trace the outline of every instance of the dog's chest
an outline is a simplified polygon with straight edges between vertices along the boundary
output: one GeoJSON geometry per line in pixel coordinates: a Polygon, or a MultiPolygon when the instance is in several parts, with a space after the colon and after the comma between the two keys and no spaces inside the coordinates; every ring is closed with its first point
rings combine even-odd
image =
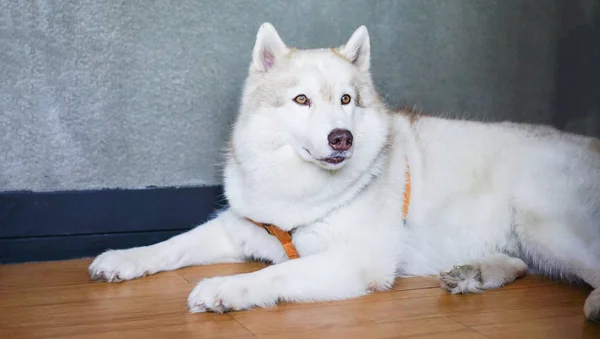
{"type": "Polygon", "coordinates": [[[380,244],[393,242],[398,243],[401,230],[405,226],[402,219],[401,206],[395,212],[390,215],[383,213],[377,208],[373,208],[371,213],[362,213],[361,208],[348,206],[338,211],[322,221],[298,228],[292,234],[293,242],[301,257],[325,251],[332,248],[342,246],[368,250],[369,246],[376,246],[380,244]]]}

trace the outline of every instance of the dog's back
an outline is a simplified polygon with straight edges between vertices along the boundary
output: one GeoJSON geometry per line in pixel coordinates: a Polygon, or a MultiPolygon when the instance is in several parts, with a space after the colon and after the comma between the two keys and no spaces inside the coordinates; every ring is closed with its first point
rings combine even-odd
{"type": "Polygon", "coordinates": [[[415,260],[403,258],[409,273],[428,274],[455,261],[499,250],[524,259],[533,268],[554,276],[577,276],[594,286],[600,279],[600,156],[597,139],[561,132],[552,127],[511,123],[484,123],[428,117],[410,117],[410,129],[414,135],[418,164],[411,164],[418,172],[413,176],[415,195],[411,211],[411,222],[414,227],[408,233],[408,254],[412,251],[431,254],[415,256],[415,260]]]}

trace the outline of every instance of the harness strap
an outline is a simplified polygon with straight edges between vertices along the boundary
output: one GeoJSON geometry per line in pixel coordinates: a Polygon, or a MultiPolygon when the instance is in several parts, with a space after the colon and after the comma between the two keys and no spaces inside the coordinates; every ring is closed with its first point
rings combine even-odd
{"type": "Polygon", "coordinates": [[[258,226],[264,229],[271,235],[276,237],[280,242],[283,246],[286,253],[289,259],[296,259],[300,257],[292,241],[291,233],[283,230],[273,225],[269,224],[259,223],[248,218],[246,219],[258,226]]]}

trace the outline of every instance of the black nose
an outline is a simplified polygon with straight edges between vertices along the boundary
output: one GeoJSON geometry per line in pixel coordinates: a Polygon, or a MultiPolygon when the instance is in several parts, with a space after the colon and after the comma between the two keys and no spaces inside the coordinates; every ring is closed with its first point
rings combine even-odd
{"type": "Polygon", "coordinates": [[[342,129],[335,129],[330,132],[328,136],[328,140],[329,144],[333,150],[340,151],[345,151],[349,150],[352,146],[353,141],[353,137],[352,133],[348,130],[342,129]]]}

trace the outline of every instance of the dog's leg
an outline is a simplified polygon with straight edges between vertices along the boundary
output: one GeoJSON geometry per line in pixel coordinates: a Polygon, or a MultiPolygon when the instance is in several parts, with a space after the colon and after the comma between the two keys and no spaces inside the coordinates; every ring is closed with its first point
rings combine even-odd
{"type": "MultiPolygon", "coordinates": [[[[517,216],[517,222],[522,225],[518,237],[521,241],[521,245],[533,259],[542,263],[540,270],[542,274],[545,273],[562,276],[568,278],[575,276],[594,288],[586,300],[584,306],[585,317],[589,320],[600,323],[600,219],[590,220],[574,218],[569,221],[563,221],[566,217],[542,218],[532,213],[523,213],[517,216]],[[532,214],[536,216],[533,220],[524,218],[532,214]]],[[[569,205],[576,212],[575,205],[572,201],[569,205]]],[[[586,208],[585,204],[576,208],[586,208]]]]}
{"type": "Polygon", "coordinates": [[[594,289],[587,298],[584,304],[584,314],[587,319],[596,323],[600,324],[600,265],[597,265],[594,260],[590,260],[586,264],[582,261],[572,264],[571,270],[577,273],[575,274],[594,289]]]}
{"type": "Polygon", "coordinates": [[[441,272],[439,279],[442,287],[454,294],[459,293],[477,293],[487,289],[497,288],[513,281],[516,279],[525,275],[528,267],[521,259],[510,257],[502,253],[498,253],[479,260],[455,266],[451,269],[445,272],[441,272]]]}
{"type": "Polygon", "coordinates": [[[154,245],[121,250],[109,250],[97,257],[89,267],[89,274],[92,279],[113,282],[129,280],[163,271],[172,270],[186,266],[206,264],[240,262],[249,257],[265,259],[274,262],[285,261],[287,257],[279,242],[263,230],[246,220],[229,211],[225,211],[216,218],[185,233],[175,236],[170,239],[154,245]]]}
{"type": "Polygon", "coordinates": [[[188,298],[188,305],[191,312],[215,312],[220,313],[257,307],[266,307],[273,306],[279,301],[302,302],[337,300],[361,296],[375,290],[383,290],[391,287],[395,278],[394,263],[383,260],[376,260],[368,254],[359,254],[354,250],[333,250],[285,262],[251,273],[205,279],[196,286],[188,298]]]}

